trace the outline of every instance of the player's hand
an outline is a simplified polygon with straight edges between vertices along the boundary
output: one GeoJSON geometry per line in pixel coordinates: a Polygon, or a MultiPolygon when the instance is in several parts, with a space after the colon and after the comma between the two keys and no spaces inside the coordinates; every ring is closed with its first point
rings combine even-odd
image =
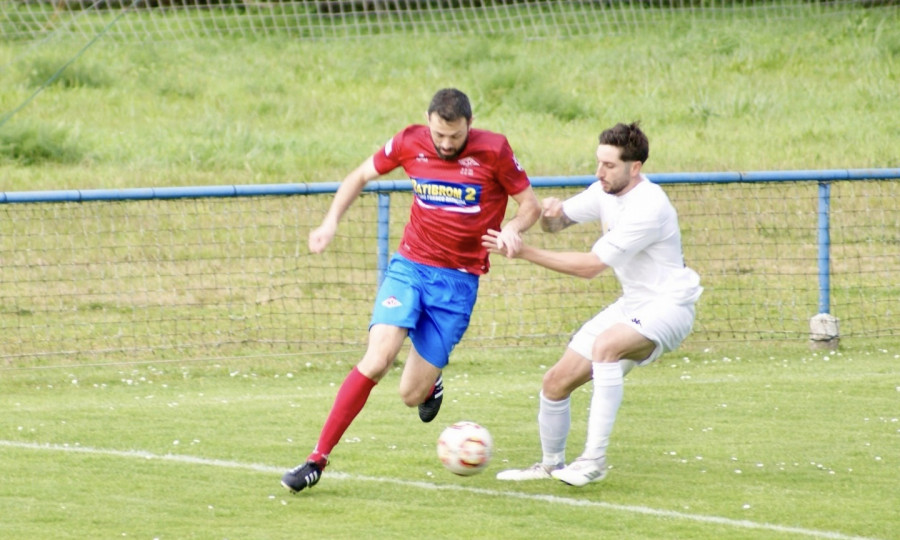
{"type": "Polygon", "coordinates": [[[492,229],[488,229],[486,233],[482,237],[482,246],[487,249],[491,253],[499,253],[500,251],[499,240],[498,242],[499,231],[492,229]]]}
{"type": "Polygon", "coordinates": [[[516,230],[507,228],[503,228],[499,233],[497,237],[497,243],[501,253],[502,253],[508,258],[514,258],[521,250],[523,243],[520,233],[516,230]]]}
{"type": "Polygon", "coordinates": [[[563,204],[560,199],[553,197],[549,197],[542,200],[542,214],[540,220],[542,230],[546,232],[557,232],[566,227],[566,216],[563,210],[563,204]]]}
{"type": "Polygon", "coordinates": [[[553,197],[549,197],[542,200],[541,204],[542,206],[542,216],[546,216],[548,218],[558,218],[562,216],[562,202],[559,198],[553,197]]]}
{"type": "Polygon", "coordinates": [[[318,254],[324,251],[326,247],[330,244],[336,233],[336,227],[328,224],[323,224],[309,233],[308,245],[310,252],[318,254]]]}
{"type": "Polygon", "coordinates": [[[486,234],[482,236],[482,246],[486,248],[491,253],[498,253],[510,258],[514,258],[518,255],[522,248],[523,244],[521,237],[518,232],[508,231],[497,231],[492,229],[488,229],[486,234]]]}

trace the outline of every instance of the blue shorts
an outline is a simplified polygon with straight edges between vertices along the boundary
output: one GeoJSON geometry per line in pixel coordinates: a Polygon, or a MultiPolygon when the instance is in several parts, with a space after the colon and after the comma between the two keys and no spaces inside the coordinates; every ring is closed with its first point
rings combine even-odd
{"type": "Polygon", "coordinates": [[[453,269],[433,267],[415,263],[395,253],[391,259],[375,300],[370,326],[377,324],[386,324],[409,329],[410,339],[417,352],[429,363],[441,369],[448,364],[451,351],[461,339],[469,324],[472,310],[476,301],[479,282],[478,276],[453,269]]]}

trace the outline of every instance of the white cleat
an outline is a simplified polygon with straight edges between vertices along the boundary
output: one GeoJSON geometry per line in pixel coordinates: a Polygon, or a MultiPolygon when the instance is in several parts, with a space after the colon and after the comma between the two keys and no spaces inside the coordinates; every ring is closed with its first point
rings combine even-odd
{"type": "Polygon", "coordinates": [[[552,477],[572,486],[580,487],[594,481],[599,481],[606,477],[607,471],[606,462],[605,458],[597,459],[591,459],[580,457],[564,468],[552,471],[552,477]]]}
{"type": "Polygon", "coordinates": [[[536,463],[530,467],[525,469],[512,469],[499,472],[496,476],[497,480],[514,481],[520,481],[537,480],[552,479],[551,473],[558,470],[562,469],[563,465],[551,466],[544,465],[541,463],[536,463]]]}

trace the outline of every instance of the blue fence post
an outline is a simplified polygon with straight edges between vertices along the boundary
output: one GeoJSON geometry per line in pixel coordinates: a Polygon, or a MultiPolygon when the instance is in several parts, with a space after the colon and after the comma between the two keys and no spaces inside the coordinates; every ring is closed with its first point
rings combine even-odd
{"type": "Polygon", "coordinates": [[[830,182],[826,180],[818,180],[818,222],[817,233],[818,255],[819,299],[819,313],[810,319],[810,346],[813,350],[824,349],[836,350],[840,340],[838,324],[838,319],[830,313],[830,190],[830,182]]]}
{"type": "Polygon", "coordinates": [[[819,302],[819,313],[830,313],[830,307],[830,191],[831,183],[826,181],[820,181],[818,185],[818,227],[817,231],[818,251],[819,302]]]}
{"type": "Polygon", "coordinates": [[[378,192],[378,199],[377,236],[377,283],[379,287],[382,283],[387,266],[388,261],[389,243],[390,201],[390,193],[378,192]]]}

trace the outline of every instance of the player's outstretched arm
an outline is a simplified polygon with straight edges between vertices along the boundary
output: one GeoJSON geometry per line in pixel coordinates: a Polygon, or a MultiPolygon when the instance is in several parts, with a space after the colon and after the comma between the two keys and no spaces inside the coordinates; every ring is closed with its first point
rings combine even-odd
{"type": "MultiPolygon", "coordinates": [[[[564,274],[590,279],[599,274],[608,267],[594,252],[558,252],[546,250],[523,244],[516,257],[564,274]]],[[[492,253],[501,253],[497,240],[500,232],[490,229],[482,238],[482,245],[492,253]]]]}
{"type": "Polygon", "coordinates": [[[322,253],[334,238],[340,220],[346,211],[356,199],[362,191],[367,182],[379,176],[379,172],[375,169],[373,157],[370,157],[345,177],[337,191],[330,207],[320,226],[309,233],[308,246],[311,253],[322,253]]]}

